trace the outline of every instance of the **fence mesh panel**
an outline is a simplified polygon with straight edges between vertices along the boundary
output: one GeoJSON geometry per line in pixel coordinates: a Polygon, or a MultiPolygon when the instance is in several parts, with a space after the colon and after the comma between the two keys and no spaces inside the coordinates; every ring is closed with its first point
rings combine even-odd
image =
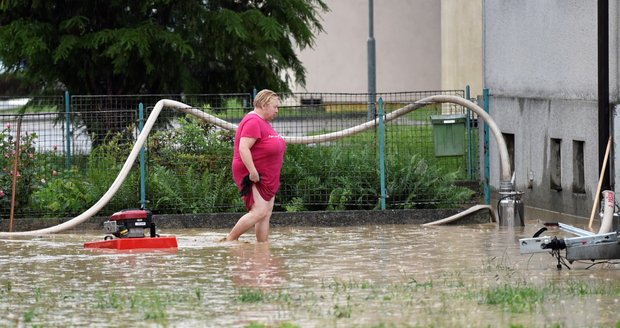
{"type": "MultiPolygon", "coordinates": [[[[252,94],[237,94],[194,95],[70,96],[70,113],[66,115],[63,97],[29,98],[27,104],[19,103],[0,109],[2,160],[0,178],[0,218],[7,218],[10,207],[17,121],[21,121],[21,144],[16,193],[15,217],[73,217],[93,205],[107,191],[119,172],[133,146],[139,132],[139,108],[142,103],[145,121],[160,99],[177,100],[233,123],[238,123],[245,114],[252,110],[252,94]]],[[[138,160],[120,190],[99,214],[108,215],[121,209],[145,206],[157,213],[203,213],[243,211],[244,207],[232,180],[230,169],[234,133],[209,124],[177,111],[164,108],[148,138],[145,147],[145,169],[142,177],[138,160]],[[140,193],[143,176],[145,194],[140,193]]],[[[375,127],[355,135],[327,142],[306,145],[288,144],[282,174],[282,186],[276,198],[276,211],[377,209],[381,198],[379,154],[381,149],[379,129],[375,127]]],[[[463,153],[455,156],[436,156],[431,115],[468,114],[465,108],[451,104],[432,104],[385,124],[384,145],[386,201],[387,209],[453,206],[454,185],[477,181],[477,128],[471,123],[463,136],[466,146],[463,153]],[[451,181],[449,186],[439,183],[443,178],[451,181]]],[[[370,104],[378,111],[377,105],[370,102],[367,94],[324,93],[281,94],[281,104],[278,116],[272,123],[276,131],[285,136],[309,136],[339,131],[368,122],[370,104]]],[[[463,96],[463,90],[418,92],[378,93],[376,99],[382,99],[384,112],[388,113],[425,97],[438,94],[463,96]]],[[[475,202],[473,198],[464,197],[456,202],[475,202]]]]}

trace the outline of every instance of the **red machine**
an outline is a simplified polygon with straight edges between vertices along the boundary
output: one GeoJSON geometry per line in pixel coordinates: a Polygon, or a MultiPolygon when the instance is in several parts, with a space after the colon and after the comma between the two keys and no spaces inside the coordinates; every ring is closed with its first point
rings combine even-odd
{"type": "Polygon", "coordinates": [[[141,209],[131,209],[114,213],[108,221],[104,222],[104,232],[111,234],[105,237],[103,241],[88,242],[84,244],[84,248],[100,248],[124,250],[133,249],[165,249],[178,247],[176,237],[160,237],[156,232],[156,226],[152,218],[152,214],[149,210],[141,209]],[[144,236],[147,229],[150,237],[144,236]]]}

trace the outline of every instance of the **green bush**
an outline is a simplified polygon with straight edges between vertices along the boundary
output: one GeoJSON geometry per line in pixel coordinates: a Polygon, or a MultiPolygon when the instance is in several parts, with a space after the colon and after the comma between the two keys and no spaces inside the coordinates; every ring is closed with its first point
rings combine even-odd
{"type": "Polygon", "coordinates": [[[413,155],[409,159],[389,160],[392,166],[387,179],[386,186],[393,208],[403,209],[418,208],[425,208],[448,207],[452,205],[466,203],[470,201],[474,195],[473,191],[467,188],[454,185],[458,172],[443,174],[438,167],[429,165],[426,161],[419,156],[413,155]]]}
{"type": "MultiPolygon", "coordinates": [[[[38,135],[31,133],[20,134],[19,164],[17,172],[17,178],[15,200],[15,208],[20,209],[26,207],[28,202],[28,197],[36,187],[39,173],[36,163],[35,144],[38,135]]],[[[16,141],[12,134],[12,129],[10,124],[6,124],[0,132],[0,173],[0,214],[2,217],[6,213],[8,217],[12,195],[13,174],[16,150],[16,141]]]]}
{"type": "MultiPolygon", "coordinates": [[[[98,147],[92,150],[89,156],[87,167],[85,171],[80,171],[76,169],[61,171],[55,176],[46,181],[32,194],[31,201],[32,209],[47,216],[70,216],[82,213],[93,205],[105,194],[119,174],[124,162],[118,159],[128,156],[130,145],[122,141],[121,135],[117,134],[113,136],[109,136],[108,140],[98,147]]],[[[124,208],[138,208],[138,173],[135,168],[128,175],[122,185],[100,214],[107,215],[124,208]]]]}
{"type": "Polygon", "coordinates": [[[31,204],[32,209],[47,216],[67,216],[76,215],[87,209],[88,204],[92,204],[92,199],[86,192],[87,180],[78,172],[74,170],[64,172],[52,179],[39,189],[33,193],[31,204]]]}
{"type": "MultiPolygon", "coordinates": [[[[155,213],[208,213],[245,211],[231,176],[231,164],[233,134],[188,116],[180,119],[178,128],[155,132],[149,137],[146,151],[148,163],[146,173],[147,207],[155,213]]],[[[357,139],[318,145],[288,145],[283,167],[280,191],[276,198],[276,211],[299,211],[377,209],[380,197],[378,159],[371,133],[357,139]]],[[[113,183],[133,146],[126,138],[126,132],[107,136],[106,141],[91,151],[86,165],[68,170],[60,169],[63,158],[55,153],[34,154],[36,135],[22,136],[19,194],[29,197],[19,197],[21,213],[36,212],[48,216],[65,216],[80,214],[98,201],[113,183]]],[[[456,186],[454,182],[459,178],[457,172],[447,173],[445,169],[441,170],[412,147],[402,142],[398,151],[387,152],[386,183],[388,208],[401,209],[446,207],[471,202],[474,192],[466,188],[456,186]]],[[[117,193],[99,215],[107,215],[124,208],[139,207],[139,163],[135,163],[130,173],[117,193]]],[[[0,214],[8,213],[11,158],[15,148],[8,126],[0,133],[0,148],[5,155],[0,159],[0,214]]]]}
{"type": "Polygon", "coordinates": [[[182,171],[173,171],[162,166],[157,166],[152,169],[148,178],[151,201],[149,207],[155,211],[162,213],[208,213],[219,212],[223,210],[234,211],[243,211],[243,204],[240,199],[235,185],[230,175],[228,168],[220,168],[213,171],[206,170],[202,171],[195,169],[193,165],[189,165],[182,171]]]}
{"type": "MultiPolygon", "coordinates": [[[[340,148],[342,147],[289,145],[282,174],[282,191],[284,208],[302,199],[303,208],[313,210],[377,209],[379,205],[379,174],[376,163],[374,150],[370,147],[340,148]],[[287,199],[286,195],[292,195],[294,199],[287,199]]],[[[475,193],[467,188],[454,186],[458,173],[444,174],[437,168],[428,164],[422,157],[415,155],[391,155],[385,160],[390,164],[389,171],[386,175],[386,187],[389,198],[390,208],[406,209],[411,208],[432,208],[469,202],[475,193]]]]}

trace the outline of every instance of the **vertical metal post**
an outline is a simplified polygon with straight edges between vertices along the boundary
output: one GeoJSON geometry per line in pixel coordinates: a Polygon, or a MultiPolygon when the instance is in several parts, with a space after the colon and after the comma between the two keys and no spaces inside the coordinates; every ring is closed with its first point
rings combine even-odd
{"type": "MultiPolygon", "coordinates": [[[[146,209],[145,186],[145,149],[143,144],[140,151],[140,204],[142,209],[146,209]]],[[[144,124],[144,107],[143,103],[139,103],[139,132],[141,132],[143,128],[144,124]]]]}
{"type": "Polygon", "coordinates": [[[373,0],[369,0],[369,35],[367,43],[368,61],[368,113],[367,117],[368,121],[375,119],[375,109],[376,87],[376,69],[375,50],[374,27],[374,23],[373,0]]]}
{"type": "MultiPolygon", "coordinates": [[[[490,190],[489,181],[490,177],[489,142],[489,127],[485,122],[483,125],[483,131],[484,165],[483,188],[484,200],[485,204],[490,205],[490,190]]],[[[486,87],[483,90],[483,108],[486,113],[489,113],[489,91],[486,87]]]]}
{"type": "Polygon", "coordinates": [[[22,112],[18,117],[17,122],[16,133],[15,146],[14,163],[12,173],[12,184],[11,193],[10,210],[8,230],[10,232],[12,232],[13,226],[13,221],[17,190],[17,183],[19,162],[21,155],[20,143],[21,135],[21,126],[23,114],[22,112]]]}
{"type": "MultiPolygon", "coordinates": [[[[467,165],[468,179],[473,180],[472,171],[472,153],[471,126],[471,122],[470,118],[471,114],[471,110],[467,109],[466,121],[467,141],[467,165]]],[[[465,93],[465,99],[470,100],[470,86],[466,84],[465,93]]]]}
{"type": "Polygon", "coordinates": [[[70,99],[69,92],[65,91],[64,97],[65,107],[65,116],[66,114],[65,123],[66,146],[66,170],[70,170],[72,164],[71,155],[71,131],[70,108],[70,99]]]}
{"type": "Polygon", "coordinates": [[[611,188],[609,169],[607,165],[603,167],[606,147],[610,134],[610,122],[609,95],[609,0],[598,0],[597,5],[597,26],[598,52],[597,56],[598,64],[598,144],[600,175],[602,178],[601,190],[606,190],[611,188]]]}
{"type": "Polygon", "coordinates": [[[384,114],[383,101],[381,96],[378,101],[378,105],[379,131],[379,157],[380,179],[380,191],[381,195],[380,198],[380,202],[381,210],[386,210],[386,197],[387,197],[385,185],[385,154],[384,147],[385,141],[384,132],[385,128],[384,121],[384,114]]]}

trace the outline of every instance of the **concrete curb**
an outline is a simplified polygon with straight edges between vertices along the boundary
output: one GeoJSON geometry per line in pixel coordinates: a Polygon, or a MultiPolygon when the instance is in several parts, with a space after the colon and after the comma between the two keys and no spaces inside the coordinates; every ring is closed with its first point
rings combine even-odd
{"type": "MultiPolygon", "coordinates": [[[[370,225],[401,224],[423,224],[448,217],[462,211],[462,209],[414,209],[410,210],[388,210],[382,211],[378,210],[366,211],[362,210],[346,211],[291,212],[274,212],[270,221],[272,227],[293,226],[311,226],[332,227],[370,225]]],[[[214,214],[154,214],[153,219],[159,229],[224,229],[231,228],[244,213],[218,213],[214,214]]],[[[42,218],[14,219],[13,231],[23,231],[40,229],[63,223],[71,218],[64,218],[48,219],[42,218]]],[[[491,222],[491,213],[487,210],[482,210],[473,213],[453,223],[458,225],[469,224],[482,224],[491,222]]],[[[102,230],[104,221],[108,220],[108,217],[94,217],[71,230],[75,231],[102,230]]],[[[4,219],[0,221],[0,231],[8,231],[8,220],[4,219]]]]}

